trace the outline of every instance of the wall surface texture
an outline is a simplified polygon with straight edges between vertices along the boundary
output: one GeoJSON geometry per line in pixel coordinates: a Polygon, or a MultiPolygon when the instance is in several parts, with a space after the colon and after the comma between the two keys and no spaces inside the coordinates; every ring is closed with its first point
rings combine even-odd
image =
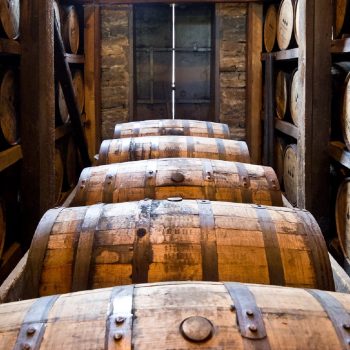
{"type": "MultiPolygon", "coordinates": [[[[102,64],[101,81],[102,113],[102,139],[110,138],[113,134],[114,124],[128,121],[130,117],[130,111],[129,107],[131,103],[130,84],[133,84],[131,74],[130,59],[132,40],[130,36],[131,17],[132,5],[114,5],[101,8],[101,60],[102,64]]],[[[245,139],[246,133],[245,129],[246,101],[246,79],[247,17],[247,5],[236,3],[217,4],[216,12],[219,35],[219,77],[220,121],[229,124],[234,139],[245,139]]]]}

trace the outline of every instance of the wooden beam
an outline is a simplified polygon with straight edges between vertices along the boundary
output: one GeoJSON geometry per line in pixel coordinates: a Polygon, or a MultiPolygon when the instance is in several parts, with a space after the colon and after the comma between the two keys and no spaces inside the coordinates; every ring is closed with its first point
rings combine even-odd
{"type": "Polygon", "coordinates": [[[301,82],[301,119],[303,121],[299,127],[298,152],[298,186],[297,203],[299,207],[307,209],[315,216],[324,234],[329,231],[329,211],[330,200],[328,191],[330,182],[328,146],[331,115],[331,57],[330,53],[331,37],[331,17],[332,10],[331,2],[327,0],[310,1],[306,0],[299,0],[300,14],[299,69],[303,78],[301,82]]]}
{"type": "Polygon", "coordinates": [[[296,139],[297,141],[299,134],[298,128],[295,125],[285,121],[275,118],[275,128],[281,132],[296,139]]]}
{"type": "Polygon", "coordinates": [[[85,61],[84,71],[85,89],[85,109],[87,122],[86,125],[86,135],[88,143],[88,149],[90,158],[91,160],[98,151],[101,141],[101,92],[100,88],[101,74],[101,47],[100,8],[94,5],[84,6],[84,39],[85,61]]]}
{"type": "Polygon", "coordinates": [[[22,53],[20,67],[20,108],[21,112],[20,125],[23,159],[23,163],[21,175],[21,190],[23,210],[23,242],[28,246],[34,233],[36,226],[44,212],[53,206],[55,202],[55,175],[54,171],[55,143],[55,106],[54,83],[53,40],[53,2],[45,0],[21,0],[21,45],[22,53]]]}
{"type": "Polygon", "coordinates": [[[16,146],[10,148],[4,151],[0,152],[0,171],[2,171],[10,166],[14,164],[18,161],[23,157],[22,153],[22,149],[20,145],[16,145],[16,146]]]}
{"type": "Polygon", "coordinates": [[[78,111],[70,69],[65,57],[64,45],[56,21],[54,21],[54,49],[55,65],[56,75],[61,85],[67,107],[70,117],[73,135],[74,140],[79,150],[84,168],[92,164],[91,163],[88,152],[87,145],[79,111],[78,111]]]}
{"type": "Polygon", "coordinates": [[[247,118],[247,138],[249,149],[251,156],[252,163],[257,164],[261,164],[262,148],[262,127],[261,122],[262,100],[262,66],[260,58],[262,47],[263,25],[263,6],[260,4],[252,4],[254,3],[248,5],[247,48],[247,98],[246,102],[247,118]]]}

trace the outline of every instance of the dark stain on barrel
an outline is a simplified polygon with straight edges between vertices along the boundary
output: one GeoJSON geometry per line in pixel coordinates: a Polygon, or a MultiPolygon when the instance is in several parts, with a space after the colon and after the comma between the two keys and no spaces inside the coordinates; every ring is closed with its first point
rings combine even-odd
{"type": "Polygon", "coordinates": [[[142,228],[139,228],[137,231],[137,235],[140,239],[141,238],[145,236],[147,232],[146,229],[142,228]]]}

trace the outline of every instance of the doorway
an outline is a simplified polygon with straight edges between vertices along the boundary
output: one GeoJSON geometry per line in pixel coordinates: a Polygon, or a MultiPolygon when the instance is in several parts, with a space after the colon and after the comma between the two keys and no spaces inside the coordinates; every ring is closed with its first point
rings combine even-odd
{"type": "Polygon", "coordinates": [[[214,6],[210,4],[142,4],[134,6],[134,69],[135,73],[134,90],[134,120],[163,119],[194,119],[211,121],[215,119],[214,86],[214,61],[213,28],[214,6]]]}

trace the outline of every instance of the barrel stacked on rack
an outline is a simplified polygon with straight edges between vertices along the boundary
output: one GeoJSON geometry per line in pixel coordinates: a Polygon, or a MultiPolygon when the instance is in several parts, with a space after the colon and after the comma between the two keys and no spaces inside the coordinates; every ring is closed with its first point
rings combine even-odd
{"type": "MultiPolygon", "coordinates": [[[[6,334],[6,346],[33,344],[31,324],[47,324],[45,334],[56,334],[61,319],[67,317],[73,324],[74,303],[81,305],[82,317],[95,329],[89,338],[97,346],[101,341],[107,349],[117,345],[129,347],[131,343],[137,348],[191,348],[202,343],[205,348],[227,347],[266,346],[277,349],[287,340],[300,343],[302,335],[294,339],[292,328],[301,320],[292,310],[314,311],[317,317],[329,316],[325,323],[332,343],[339,347],[338,333],[328,309],[329,301],[335,303],[344,314],[347,300],[324,292],[286,289],[277,287],[249,286],[237,282],[255,283],[334,290],[334,284],[325,241],[315,220],[307,211],[282,207],[282,197],[277,177],[271,168],[250,164],[246,143],[229,139],[227,127],[218,123],[165,120],[120,125],[116,127],[115,139],[104,141],[99,154],[99,165],[83,170],[70,206],[52,209],[43,216],[32,242],[25,271],[26,284],[21,294],[23,298],[56,295],[28,302],[0,307],[0,315],[7,315],[15,306],[17,311],[9,328],[17,331],[6,334]],[[121,287],[58,297],[57,294],[115,286],[121,287]],[[136,283],[172,281],[172,283],[132,286],[136,283]],[[284,314],[267,327],[274,312],[284,314]],[[208,281],[212,283],[179,282],[174,281],[208,281]],[[277,337],[273,328],[280,329],[281,335],[277,337]],[[236,283],[213,283],[219,281],[231,281],[236,283]],[[94,313],[101,315],[94,319],[94,313]]],[[[55,348],[53,340],[39,333],[35,346],[55,348]]],[[[74,326],[65,334],[74,338],[74,326]]],[[[311,325],[307,331],[316,334],[311,325]]]]}

